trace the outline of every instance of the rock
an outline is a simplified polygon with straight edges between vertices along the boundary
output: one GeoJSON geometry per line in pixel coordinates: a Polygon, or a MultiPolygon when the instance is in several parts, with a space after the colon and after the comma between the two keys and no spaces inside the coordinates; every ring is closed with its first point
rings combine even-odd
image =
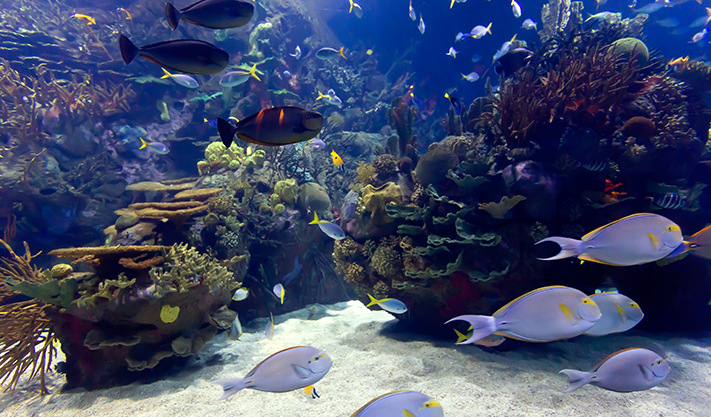
{"type": "Polygon", "coordinates": [[[61,278],[65,277],[73,272],[73,268],[71,265],[67,264],[58,264],[54,266],[53,266],[51,270],[51,274],[53,278],[61,278]]]}
{"type": "Polygon", "coordinates": [[[132,213],[128,213],[119,217],[116,222],[115,225],[116,230],[119,232],[132,226],[139,222],[139,217],[132,213]]]}
{"type": "Polygon", "coordinates": [[[436,186],[445,179],[449,170],[457,166],[459,163],[457,156],[449,150],[441,146],[430,147],[430,150],[421,157],[415,169],[417,176],[417,180],[424,188],[431,184],[436,186]]]}

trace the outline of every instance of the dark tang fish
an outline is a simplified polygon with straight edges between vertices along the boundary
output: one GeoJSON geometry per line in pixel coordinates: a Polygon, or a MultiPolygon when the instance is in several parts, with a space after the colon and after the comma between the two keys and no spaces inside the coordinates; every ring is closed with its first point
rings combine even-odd
{"type": "Polygon", "coordinates": [[[264,146],[278,146],[306,141],[316,137],[323,127],[323,118],[321,114],[296,107],[285,106],[265,109],[240,121],[234,126],[222,118],[217,118],[217,127],[223,143],[227,148],[231,145],[234,135],[245,141],[264,146]]]}
{"type": "Polygon", "coordinates": [[[502,74],[506,77],[511,75],[528,64],[533,54],[533,52],[525,48],[517,48],[510,51],[501,57],[496,61],[499,65],[495,69],[496,74],[502,74]]]}
{"type": "Polygon", "coordinates": [[[223,29],[240,27],[246,25],[252,18],[254,11],[254,6],[250,3],[238,0],[201,0],[193,4],[178,11],[171,3],[166,3],[165,10],[166,16],[170,27],[175,31],[181,19],[196,25],[214,29],[223,29]]]}
{"type": "Polygon", "coordinates": [[[121,35],[119,40],[122,57],[126,64],[130,64],[137,55],[153,63],[169,69],[191,74],[214,74],[220,72],[226,67],[229,60],[229,54],[209,43],[198,40],[175,40],[157,43],[137,48],[126,36],[121,35]]]}

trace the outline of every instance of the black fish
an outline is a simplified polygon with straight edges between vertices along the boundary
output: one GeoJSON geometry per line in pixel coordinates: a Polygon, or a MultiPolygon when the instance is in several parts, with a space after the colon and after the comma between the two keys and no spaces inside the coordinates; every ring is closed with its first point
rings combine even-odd
{"type": "Polygon", "coordinates": [[[285,106],[265,109],[240,121],[234,126],[222,118],[217,118],[217,128],[223,143],[227,148],[232,144],[234,135],[245,141],[264,146],[279,146],[306,141],[316,137],[323,127],[323,118],[321,114],[296,107],[285,106]]]}
{"type": "Polygon", "coordinates": [[[525,48],[516,48],[501,57],[496,61],[499,65],[495,69],[496,74],[502,74],[506,77],[511,75],[528,64],[533,54],[533,52],[525,48]]]}
{"type": "Polygon", "coordinates": [[[213,29],[224,29],[240,27],[246,25],[252,18],[254,11],[254,6],[250,3],[238,0],[201,0],[193,4],[178,11],[171,3],[166,3],[165,8],[166,17],[171,28],[175,31],[181,18],[193,24],[213,29]]]}
{"type": "Polygon", "coordinates": [[[153,63],[165,68],[191,74],[214,74],[220,72],[227,66],[229,59],[229,54],[209,43],[198,40],[176,40],[157,43],[137,48],[126,36],[121,35],[119,40],[122,57],[126,64],[130,64],[137,55],[153,63]]]}
{"type": "Polygon", "coordinates": [[[670,210],[678,209],[684,206],[685,202],[679,194],[675,193],[668,193],[664,195],[654,198],[653,201],[655,205],[662,209],[672,209],[670,210]]]}

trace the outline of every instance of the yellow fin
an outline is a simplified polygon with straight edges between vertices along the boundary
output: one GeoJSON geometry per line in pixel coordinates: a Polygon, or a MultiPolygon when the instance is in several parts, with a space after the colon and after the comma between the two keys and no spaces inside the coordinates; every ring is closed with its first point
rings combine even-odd
{"type": "Polygon", "coordinates": [[[451,10],[455,2],[455,0],[452,0],[450,6],[450,8],[451,10]]]}
{"type": "Polygon", "coordinates": [[[372,295],[368,294],[367,294],[370,299],[370,303],[365,307],[369,307],[382,302],[386,300],[379,300],[375,299],[372,295]]]}
{"type": "Polygon", "coordinates": [[[349,10],[349,15],[353,10],[354,4],[353,0],[349,0],[350,7],[349,10]]]}
{"type": "Polygon", "coordinates": [[[314,210],[314,219],[308,224],[319,224],[319,221],[317,213],[314,210]]]}
{"type": "Polygon", "coordinates": [[[165,68],[162,68],[164,75],[160,78],[163,79],[172,77],[172,73],[171,75],[165,68]]]}
{"type": "Polygon", "coordinates": [[[140,149],[138,150],[143,149],[147,146],[147,143],[141,138],[139,138],[142,144],[139,148],[140,149]]]}
{"type": "Polygon", "coordinates": [[[627,316],[624,310],[620,305],[616,305],[616,309],[623,323],[625,323],[627,319],[627,316]]]}
{"type": "Polygon", "coordinates": [[[486,28],[486,31],[490,34],[492,34],[490,30],[491,27],[493,23],[492,21],[486,28]]]}
{"type": "Polygon", "coordinates": [[[575,325],[578,321],[575,317],[574,313],[572,309],[566,305],[561,303],[559,306],[565,317],[571,325],[575,325]]]}
{"type": "Polygon", "coordinates": [[[404,416],[407,417],[416,417],[415,414],[414,414],[406,409],[403,409],[404,416]]]}
{"type": "Polygon", "coordinates": [[[340,51],[338,51],[341,56],[345,59],[347,59],[345,55],[344,54],[344,46],[343,46],[338,50],[340,51]]]}
{"type": "Polygon", "coordinates": [[[647,233],[648,236],[651,242],[654,249],[655,250],[659,250],[660,246],[661,248],[661,243],[660,239],[653,234],[651,233],[647,233]]]}
{"type": "Polygon", "coordinates": [[[454,330],[458,338],[457,342],[456,342],[457,344],[463,342],[463,341],[468,339],[467,335],[463,334],[457,330],[455,328],[454,330]]]}
{"type": "Polygon", "coordinates": [[[250,68],[249,75],[255,78],[259,81],[261,82],[261,80],[256,74],[256,65],[255,63],[251,69],[250,68]]]}

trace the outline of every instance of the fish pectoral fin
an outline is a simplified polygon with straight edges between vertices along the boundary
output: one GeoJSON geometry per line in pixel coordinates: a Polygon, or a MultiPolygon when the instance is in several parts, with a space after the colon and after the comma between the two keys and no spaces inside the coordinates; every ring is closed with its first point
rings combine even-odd
{"type": "Polygon", "coordinates": [[[622,321],[622,323],[624,323],[626,322],[628,317],[623,308],[618,305],[616,305],[616,310],[620,317],[622,321]]]}
{"type": "Polygon", "coordinates": [[[658,237],[651,233],[647,233],[648,236],[653,247],[656,251],[660,250],[663,245],[661,241],[658,237]]]}
{"type": "Polygon", "coordinates": [[[575,315],[574,311],[569,307],[563,303],[559,304],[561,310],[565,317],[572,326],[576,325],[579,321],[575,315]]]}
{"type": "Polygon", "coordinates": [[[310,370],[303,367],[299,365],[293,364],[292,363],[292,367],[295,372],[299,377],[299,378],[304,379],[308,378],[311,374],[310,370]]]}
{"type": "Polygon", "coordinates": [[[405,417],[417,417],[413,413],[406,409],[403,409],[403,413],[405,417]]]}
{"type": "Polygon", "coordinates": [[[645,379],[645,380],[650,381],[653,379],[654,375],[652,371],[650,369],[643,365],[639,365],[641,371],[645,379]]]}

